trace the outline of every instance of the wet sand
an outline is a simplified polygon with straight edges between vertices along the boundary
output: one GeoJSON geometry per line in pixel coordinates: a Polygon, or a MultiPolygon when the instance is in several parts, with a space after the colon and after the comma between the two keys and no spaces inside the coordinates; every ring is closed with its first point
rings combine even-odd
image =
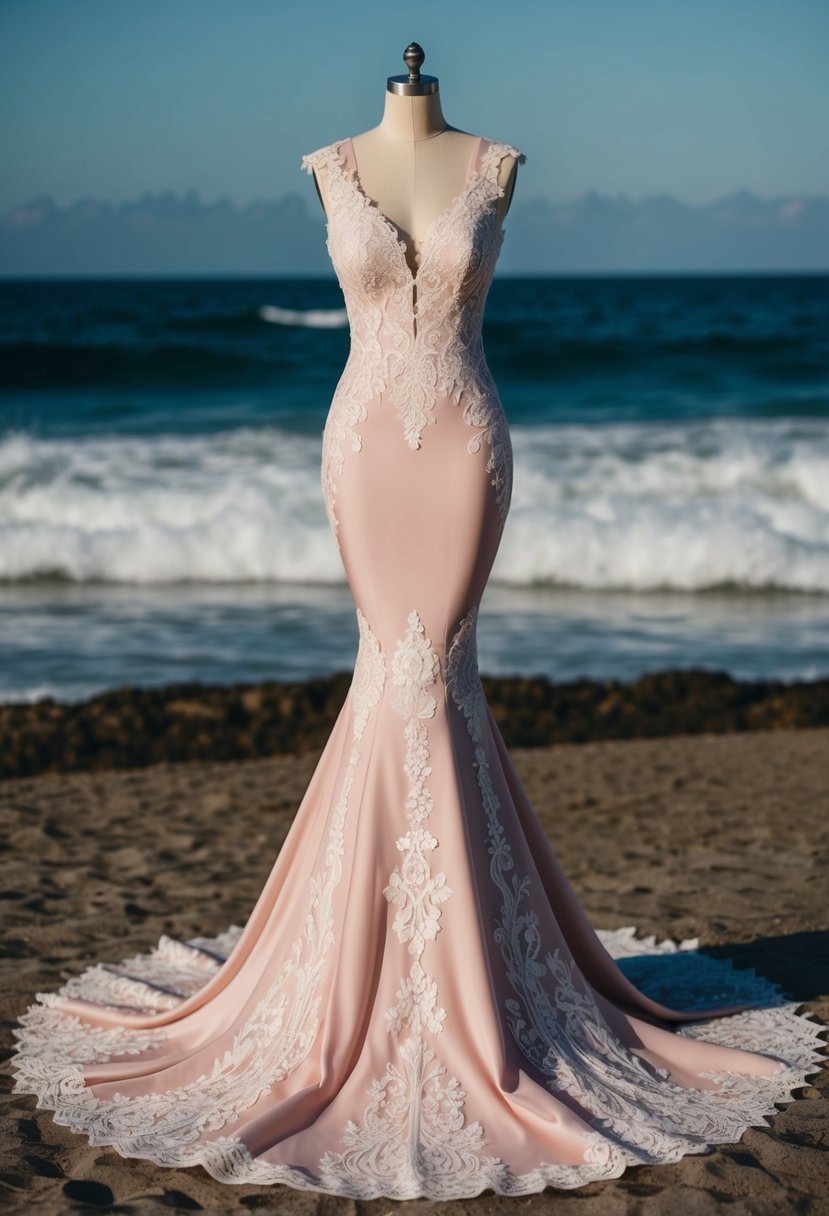
{"type": "MultiPolygon", "coordinates": [[[[638,932],[677,939],[699,936],[702,947],[735,958],[781,984],[821,1021],[829,1022],[829,727],[559,744],[512,752],[543,825],[597,928],[636,925],[638,932]]],[[[267,876],[315,765],[316,755],[161,764],[97,771],[50,772],[0,782],[5,857],[0,895],[4,927],[2,1024],[7,1052],[12,1022],[39,991],[53,989],[92,960],[113,961],[152,947],[163,933],[182,937],[213,933],[245,920],[267,876]]],[[[168,1170],[100,1148],[59,1126],[26,1095],[11,1095],[9,1076],[3,1076],[0,1209],[13,1214],[106,1211],[135,1214],[191,1211],[383,1216],[388,1213],[492,1216],[496,1213],[554,1213],[558,1216],[702,1216],[723,1210],[732,1216],[829,1213],[829,1073],[827,1068],[768,1127],[749,1130],[739,1143],[668,1166],[634,1168],[613,1182],[513,1199],[489,1195],[458,1202],[358,1202],[286,1188],[225,1187],[200,1170],[168,1170]]]]}

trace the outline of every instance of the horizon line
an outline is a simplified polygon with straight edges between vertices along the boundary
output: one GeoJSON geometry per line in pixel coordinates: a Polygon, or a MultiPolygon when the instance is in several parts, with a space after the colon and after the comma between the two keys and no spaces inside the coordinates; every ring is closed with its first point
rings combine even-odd
{"type": "MultiPolygon", "coordinates": [[[[174,282],[187,281],[267,281],[284,280],[337,281],[333,272],[284,273],[208,272],[199,273],[175,272],[122,272],[62,273],[0,274],[0,285],[37,281],[43,282],[140,281],[174,282]]],[[[649,278],[684,277],[688,278],[725,277],[829,277],[829,266],[821,268],[795,269],[770,268],[766,269],[699,269],[677,268],[657,270],[618,269],[569,271],[526,272],[512,271],[497,273],[494,278],[528,280],[636,277],[649,278]]]]}

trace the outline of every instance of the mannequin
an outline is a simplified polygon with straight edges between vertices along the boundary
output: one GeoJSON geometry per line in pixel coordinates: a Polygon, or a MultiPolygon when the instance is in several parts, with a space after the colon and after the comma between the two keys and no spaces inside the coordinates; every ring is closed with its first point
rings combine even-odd
{"type": "MultiPolygon", "coordinates": [[[[398,230],[407,247],[407,259],[413,274],[418,270],[422,242],[429,227],[463,189],[470,163],[478,143],[478,137],[450,126],[442,113],[437,77],[421,75],[419,69],[425,57],[422,47],[412,42],[403,55],[409,69],[408,76],[388,77],[383,117],[377,127],[352,138],[361,189],[398,230]]],[[[517,160],[505,156],[500,168],[499,186],[505,191],[498,201],[498,224],[502,224],[510,205],[515,183],[517,160]]],[[[325,169],[313,174],[323,210],[329,212],[325,169]]]]}

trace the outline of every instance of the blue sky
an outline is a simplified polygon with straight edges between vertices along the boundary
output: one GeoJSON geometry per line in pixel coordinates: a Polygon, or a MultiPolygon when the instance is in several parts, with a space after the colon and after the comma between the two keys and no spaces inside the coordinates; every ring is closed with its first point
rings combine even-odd
{"type": "Polygon", "coordinates": [[[86,196],[119,202],[148,192],[198,190],[203,199],[231,198],[236,204],[296,191],[314,201],[313,186],[298,166],[301,153],[377,124],[382,114],[386,76],[403,71],[401,52],[410,40],[420,41],[428,56],[423,70],[439,76],[444,113],[451,125],[516,144],[528,154],[522,194],[561,202],[588,189],[638,196],[665,191],[688,203],[702,203],[744,187],[762,195],[829,192],[829,2],[825,0],[577,0],[517,0],[513,3],[326,3],[256,0],[0,0],[0,74],[3,82],[1,211],[45,193],[61,206],[86,196]]]}

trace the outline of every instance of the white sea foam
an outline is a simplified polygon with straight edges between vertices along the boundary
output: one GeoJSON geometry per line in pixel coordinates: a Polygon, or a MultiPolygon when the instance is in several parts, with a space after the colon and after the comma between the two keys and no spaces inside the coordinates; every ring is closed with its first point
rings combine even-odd
{"type": "MultiPolygon", "coordinates": [[[[512,508],[492,579],[515,586],[536,584],[607,588],[698,590],[717,585],[829,592],[829,419],[738,420],[512,428],[516,470],[512,508]]],[[[342,567],[323,511],[319,477],[320,439],[271,428],[251,428],[194,437],[45,439],[18,432],[0,439],[0,578],[13,581],[56,575],[81,582],[100,580],[125,583],[224,582],[258,581],[340,583],[342,567]]]]}
{"type": "Polygon", "coordinates": [[[345,308],[327,310],[321,309],[296,310],[271,305],[264,305],[259,310],[260,318],[270,323],[288,326],[301,326],[315,328],[342,328],[348,324],[347,312],[345,308]]]}

